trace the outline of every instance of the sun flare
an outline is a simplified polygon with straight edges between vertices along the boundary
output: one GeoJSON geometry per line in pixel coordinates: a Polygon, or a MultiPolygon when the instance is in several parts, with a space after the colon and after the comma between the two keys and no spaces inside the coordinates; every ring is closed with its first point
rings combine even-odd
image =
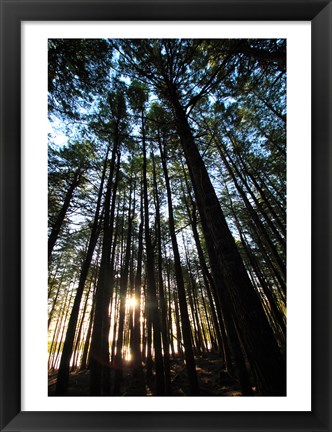
{"type": "Polygon", "coordinates": [[[133,296],[134,297],[129,297],[127,301],[127,305],[131,307],[131,308],[135,308],[137,304],[137,301],[135,297],[133,296]]]}

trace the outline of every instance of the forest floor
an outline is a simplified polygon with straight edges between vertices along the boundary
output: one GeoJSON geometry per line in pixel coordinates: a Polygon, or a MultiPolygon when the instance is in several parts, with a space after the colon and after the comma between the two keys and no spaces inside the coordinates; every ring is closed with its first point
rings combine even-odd
{"type": "MultiPolygon", "coordinates": [[[[196,357],[196,368],[198,376],[201,396],[241,396],[241,392],[239,382],[234,378],[224,371],[222,358],[216,353],[206,353],[196,357]]],[[[144,373],[141,378],[133,378],[132,369],[130,363],[126,363],[124,367],[124,371],[121,396],[151,396],[155,395],[154,386],[154,379],[146,379],[144,373]]],[[[186,396],[190,395],[189,386],[187,377],[185,364],[181,358],[171,358],[171,380],[172,392],[171,396],[186,396]]],[[[89,378],[90,374],[89,370],[71,372],[69,380],[68,396],[89,396],[89,378]]],[[[49,396],[54,396],[56,383],[57,371],[49,374],[48,384],[49,388],[49,396]]],[[[142,367],[144,372],[146,368],[142,367]]],[[[112,370],[112,379],[114,374],[112,370]]]]}

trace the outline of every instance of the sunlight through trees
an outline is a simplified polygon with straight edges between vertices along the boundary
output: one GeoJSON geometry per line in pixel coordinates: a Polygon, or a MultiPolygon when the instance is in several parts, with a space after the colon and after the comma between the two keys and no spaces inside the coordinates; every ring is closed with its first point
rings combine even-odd
{"type": "Polygon", "coordinates": [[[277,39],[120,39],[116,40],[52,39],[49,43],[49,141],[48,179],[49,219],[48,341],[49,395],[119,396],[135,395],[286,396],[286,41],[277,39]],[[66,136],[66,142],[59,145],[57,135],[66,136]]]}

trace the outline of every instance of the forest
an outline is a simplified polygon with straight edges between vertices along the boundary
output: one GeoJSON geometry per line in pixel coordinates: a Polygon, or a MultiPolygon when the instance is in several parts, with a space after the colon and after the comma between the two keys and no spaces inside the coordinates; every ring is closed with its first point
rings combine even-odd
{"type": "Polygon", "coordinates": [[[286,39],[49,39],[48,62],[48,395],[53,396],[286,396],[286,39]]]}

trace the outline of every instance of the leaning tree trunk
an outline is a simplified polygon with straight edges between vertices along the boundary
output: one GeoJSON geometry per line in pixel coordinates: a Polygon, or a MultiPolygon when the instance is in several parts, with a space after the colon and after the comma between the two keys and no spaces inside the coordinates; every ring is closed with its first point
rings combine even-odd
{"type": "Polygon", "coordinates": [[[105,158],[103,169],[102,176],[98,193],[97,203],[87,251],[83,264],[82,264],[79,282],[73,307],[70,317],[59,368],[56,387],[56,395],[65,395],[68,387],[69,369],[70,360],[72,353],[77,323],[79,315],[79,311],[85,285],[93,255],[98,239],[100,227],[100,212],[101,202],[104,184],[109,147],[108,147],[105,158]]]}
{"type": "Polygon", "coordinates": [[[216,194],[203,161],[196,146],[185,112],[174,91],[170,97],[174,110],[178,132],[187,162],[196,197],[199,213],[205,217],[209,231],[212,237],[219,266],[224,280],[227,299],[227,305],[230,309],[237,326],[242,342],[254,372],[258,387],[258,391],[263,395],[281,396],[286,394],[286,373],[285,362],[279,350],[272,331],[260,302],[251,283],[226,221],[216,194]]]}
{"type": "Polygon", "coordinates": [[[73,179],[68,189],[62,206],[60,210],[56,220],[52,228],[48,241],[48,260],[50,260],[52,253],[54,247],[57,240],[63,223],[69,207],[75,190],[79,186],[80,180],[80,174],[78,170],[75,174],[73,179]]]}

